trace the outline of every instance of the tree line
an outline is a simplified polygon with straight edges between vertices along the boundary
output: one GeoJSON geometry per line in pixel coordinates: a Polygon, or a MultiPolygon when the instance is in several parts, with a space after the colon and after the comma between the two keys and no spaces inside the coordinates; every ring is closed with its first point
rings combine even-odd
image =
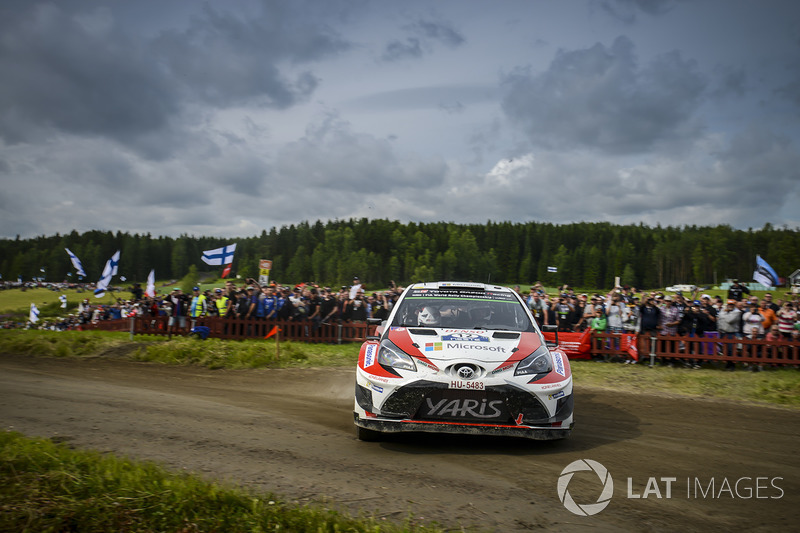
{"type": "Polygon", "coordinates": [[[122,251],[118,275],[127,277],[127,282],[143,282],[152,268],[158,279],[180,279],[195,265],[199,272],[221,273],[223,267],[209,267],[200,260],[203,251],[234,243],[238,244],[231,274],[257,278],[259,258],[273,260],[271,278],[287,283],[310,281],[332,286],[350,283],[356,274],[370,287],[385,287],[391,280],[403,284],[416,281],[446,279],[528,284],[538,279],[549,286],[564,284],[590,288],[610,288],[618,275],[624,284],[651,289],[681,283],[708,285],[734,278],[750,282],[758,253],[784,278],[800,266],[800,230],[767,225],[757,230],[738,230],[727,225],[670,227],[584,222],[558,225],[546,222],[465,224],[443,222],[423,223],[361,219],[307,222],[263,230],[259,236],[240,238],[199,237],[186,235],[171,237],[101,231],[0,240],[0,273],[6,282],[43,276],[48,281],[78,280],[64,248],[70,248],[82,261],[88,281],[98,281],[105,263],[118,248],[122,251]]]}

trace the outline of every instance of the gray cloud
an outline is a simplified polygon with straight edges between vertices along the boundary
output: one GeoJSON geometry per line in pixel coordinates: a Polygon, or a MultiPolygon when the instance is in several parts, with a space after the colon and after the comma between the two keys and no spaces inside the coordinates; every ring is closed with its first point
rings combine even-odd
{"type": "Polygon", "coordinates": [[[313,18],[306,18],[298,5],[276,2],[267,2],[263,11],[253,18],[246,18],[228,11],[218,11],[206,4],[201,15],[192,19],[190,26],[184,31],[172,30],[163,32],[151,45],[150,49],[161,61],[174,80],[180,82],[185,93],[191,97],[219,106],[237,105],[248,102],[270,107],[285,108],[305,100],[317,88],[318,80],[311,72],[305,71],[292,75],[283,63],[296,64],[319,60],[346,50],[351,46],[335,32],[325,25],[315,23],[313,18]]]}
{"type": "Polygon", "coordinates": [[[450,23],[443,21],[436,21],[419,19],[414,22],[405,26],[405,30],[413,34],[403,39],[395,39],[386,44],[381,57],[383,61],[390,62],[408,59],[417,59],[428,53],[432,52],[436,44],[441,44],[451,48],[457,47],[464,44],[466,40],[462,34],[452,27],[450,23]]]}
{"type": "Polygon", "coordinates": [[[84,135],[107,135],[121,141],[145,132],[163,127],[168,116],[176,111],[178,104],[174,93],[150,60],[137,51],[137,45],[119,27],[93,28],[56,4],[30,2],[18,10],[4,9],[0,15],[0,79],[0,137],[10,143],[32,141],[50,130],[58,130],[84,135]]]}
{"type": "Polygon", "coordinates": [[[383,61],[391,62],[411,58],[420,58],[423,54],[422,45],[418,38],[411,37],[404,40],[406,41],[394,40],[388,43],[385,48],[381,57],[383,61]]]}
{"type": "Polygon", "coordinates": [[[671,11],[680,0],[599,0],[600,7],[608,14],[614,18],[627,24],[631,24],[637,21],[639,13],[643,13],[652,16],[659,16],[671,11]]]}
{"type": "Polygon", "coordinates": [[[133,148],[148,157],[164,158],[177,139],[174,128],[180,128],[178,117],[194,101],[222,107],[247,103],[284,109],[307,99],[317,88],[319,81],[309,70],[294,71],[299,64],[318,60],[345,51],[350,45],[325,24],[305,15],[305,2],[263,2],[262,9],[253,19],[207,7],[183,29],[166,29],[150,42],[129,32],[123,22],[115,19],[111,8],[83,2],[24,2],[0,8],[0,79],[0,138],[8,143],[31,142],[59,131],[79,135],[106,136],[133,148]]]}
{"type": "Polygon", "coordinates": [[[353,132],[350,125],[333,113],[309,127],[305,136],[297,141],[287,144],[276,157],[275,172],[284,184],[295,187],[322,188],[361,194],[386,192],[418,187],[435,187],[440,184],[446,167],[440,160],[402,160],[395,154],[389,141],[366,134],[353,132]]]}
{"type": "Polygon", "coordinates": [[[699,129],[692,116],[701,101],[707,83],[693,61],[683,59],[677,51],[659,56],[643,67],[638,66],[634,53],[634,45],[627,37],[618,37],[610,47],[598,43],[590,48],[571,51],[559,51],[547,70],[539,74],[533,74],[527,69],[519,69],[505,78],[504,83],[507,92],[501,105],[508,118],[522,128],[533,143],[541,146],[586,147],[621,153],[642,151],[661,141],[690,138],[696,135],[699,129]]]}

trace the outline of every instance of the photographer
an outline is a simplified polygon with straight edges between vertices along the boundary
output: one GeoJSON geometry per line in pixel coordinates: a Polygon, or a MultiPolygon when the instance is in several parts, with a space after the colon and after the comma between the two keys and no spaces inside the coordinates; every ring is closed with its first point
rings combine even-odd
{"type": "Polygon", "coordinates": [[[655,304],[655,299],[651,296],[647,296],[643,304],[639,308],[640,319],[639,324],[637,340],[637,346],[638,352],[641,356],[650,352],[650,347],[651,337],[657,336],[660,317],[660,310],[655,304]]]}

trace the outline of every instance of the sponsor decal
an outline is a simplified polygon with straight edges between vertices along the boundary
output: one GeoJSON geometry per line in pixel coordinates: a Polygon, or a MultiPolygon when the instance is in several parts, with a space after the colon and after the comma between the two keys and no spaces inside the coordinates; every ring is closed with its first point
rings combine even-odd
{"type": "Polygon", "coordinates": [[[430,416],[462,418],[464,417],[483,418],[494,418],[500,416],[502,412],[499,407],[502,406],[502,400],[452,399],[453,400],[442,399],[434,403],[431,398],[426,398],[427,415],[430,416]]]}
{"type": "Polygon", "coordinates": [[[515,364],[511,363],[504,366],[499,367],[491,372],[491,374],[494,374],[502,372],[511,369],[514,365],[515,364]]]}
{"type": "Polygon", "coordinates": [[[386,378],[379,376],[372,375],[368,375],[368,376],[370,380],[382,382],[388,384],[389,380],[386,378]]]}
{"type": "Polygon", "coordinates": [[[425,346],[425,350],[426,352],[433,351],[441,351],[442,349],[442,343],[440,342],[434,342],[430,343],[426,343],[425,346]]]}
{"type": "Polygon", "coordinates": [[[565,396],[565,392],[563,390],[552,394],[548,395],[548,400],[552,400],[561,398],[565,396]]]}
{"type": "Polygon", "coordinates": [[[545,384],[544,384],[539,387],[543,390],[551,389],[556,388],[563,386],[563,383],[559,382],[561,383],[545,384]]]}
{"type": "Polygon", "coordinates": [[[368,386],[373,390],[379,393],[383,393],[383,388],[376,385],[370,382],[368,382],[368,386]]]}
{"type": "Polygon", "coordinates": [[[447,349],[472,350],[477,350],[490,351],[504,353],[507,351],[504,347],[496,346],[488,346],[476,344],[466,343],[454,343],[448,342],[446,346],[447,349]]]}
{"type": "Polygon", "coordinates": [[[415,361],[420,364],[434,371],[438,372],[440,369],[435,365],[418,358],[415,358],[415,361]]]}
{"type": "Polygon", "coordinates": [[[455,334],[446,335],[442,337],[442,341],[462,341],[485,342],[489,342],[489,338],[485,336],[473,333],[453,333],[455,334]]]}
{"type": "Polygon", "coordinates": [[[565,369],[562,357],[560,353],[556,352],[552,352],[554,363],[554,369],[556,373],[564,377],[566,376],[565,369]]]}
{"type": "Polygon", "coordinates": [[[406,328],[404,327],[390,327],[390,331],[405,331],[406,328]]]}
{"type": "Polygon", "coordinates": [[[364,361],[364,367],[368,367],[372,366],[375,362],[375,354],[377,350],[377,345],[370,345],[366,347],[364,361]]]}

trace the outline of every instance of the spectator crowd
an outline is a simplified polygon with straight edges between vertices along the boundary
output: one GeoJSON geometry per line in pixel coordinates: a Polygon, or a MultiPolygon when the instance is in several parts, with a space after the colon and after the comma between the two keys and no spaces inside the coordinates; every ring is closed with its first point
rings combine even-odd
{"type": "MultiPolygon", "coordinates": [[[[649,353],[651,337],[658,334],[694,337],[713,336],[728,339],[800,340],[800,295],[787,293],[783,299],[774,299],[770,292],[759,298],[749,294],[747,287],[735,281],[727,291],[727,297],[711,296],[698,289],[690,294],[639,291],[627,285],[616,287],[606,294],[577,293],[567,285],[562,286],[552,295],[537,281],[526,293],[515,287],[540,325],[556,326],[560,332],[582,332],[587,329],[608,333],[638,333],[638,353],[649,353]]],[[[389,290],[368,292],[356,276],[351,285],[333,288],[307,282],[289,286],[274,281],[263,285],[251,278],[239,285],[233,280],[225,281],[224,285],[203,291],[196,285],[189,295],[177,287],[154,297],[146,296],[138,283],[129,288],[131,299],[119,299],[113,304],[93,304],[86,298],[79,304],[76,312],[64,318],[35,325],[28,323],[27,327],[58,330],[73,329],[85,324],[134,316],[167,316],[169,332],[184,332],[203,317],[217,317],[255,321],[276,319],[309,322],[315,327],[325,324],[364,323],[370,318],[386,319],[403,289],[391,282],[389,290]]],[[[13,323],[5,322],[2,327],[16,327],[13,323]]]]}

